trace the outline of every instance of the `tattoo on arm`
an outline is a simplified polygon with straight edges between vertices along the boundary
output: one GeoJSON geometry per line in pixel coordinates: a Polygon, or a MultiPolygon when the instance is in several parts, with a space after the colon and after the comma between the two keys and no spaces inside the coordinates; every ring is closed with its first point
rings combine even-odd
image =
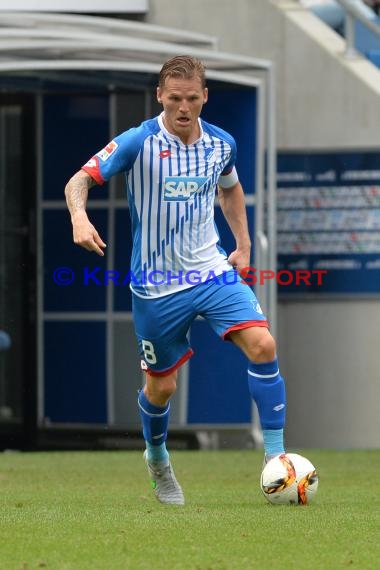
{"type": "Polygon", "coordinates": [[[88,190],[97,184],[93,178],[91,178],[85,171],[79,171],[70,179],[65,188],[66,201],[71,215],[80,210],[85,210],[88,196],[88,190]]]}

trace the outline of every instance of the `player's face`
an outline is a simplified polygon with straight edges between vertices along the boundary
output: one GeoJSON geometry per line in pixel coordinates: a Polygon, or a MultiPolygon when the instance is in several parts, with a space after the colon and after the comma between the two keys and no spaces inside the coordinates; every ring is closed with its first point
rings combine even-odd
{"type": "Polygon", "coordinates": [[[197,77],[190,79],[176,78],[167,78],[163,88],[157,87],[157,101],[162,104],[164,109],[164,122],[165,126],[169,132],[177,136],[186,144],[190,144],[198,139],[200,135],[198,121],[203,105],[207,102],[208,94],[207,88],[202,88],[201,78],[197,77]]]}

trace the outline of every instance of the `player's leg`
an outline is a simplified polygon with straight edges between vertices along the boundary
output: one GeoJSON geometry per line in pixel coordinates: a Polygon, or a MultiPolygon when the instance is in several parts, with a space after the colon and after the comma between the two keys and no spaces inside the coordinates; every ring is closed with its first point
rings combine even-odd
{"type": "Polygon", "coordinates": [[[274,340],[268,329],[260,327],[252,327],[229,332],[229,337],[245,354],[249,358],[248,375],[248,384],[250,393],[257,406],[263,433],[264,447],[267,460],[274,456],[284,452],[284,435],[286,403],[285,383],[280,373],[274,340]]]}
{"type": "Polygon", "coordinates": [[[143,430],[143,434],[146,444],[146,456],[148,461],[160,462],[167,465],[169,462],[169,455],[166,446],[167,435],[169,422],[170,400],[176,389],[177,375],[177,370],[168,375],[161,377],[154,377],[148,372],[145,373],[146,381],[144,388],[139,392],[138,399],[138,403],[143,430]]]}
{"type": "Polygon", "coordinates": [[[174,393],[176,388],[177,372],[175,371],[168,375],[159,377],[155,377],[147,372],[145,388],[139,392],[138,402],[144,437],[146,445],[145,458],[153,489],[158,500],[162,503],[184,505],[184,495],[174,473],[166,446],[166,442],[169,422],[170,398],[174,393]]]}
{"type": "Polygon", "coordinates": [[[213,283],[200,289],[197,298],[198,307],[216,333],[224,339],[233,341],[246,355],[249,360],[248,373],[248,383],[250,392],[257,406],[263,431],[265,453],[267,458],[280,453],[284,451],[283,435],[285,420],[285,409],[286,405],[284,380],[279,372],[275,342],[268,329],[268,323],[252,290],[246,285],[231,278],[225,280],[225,284],[219,286],[213,283]]]}
{"type": "Polygon", "coordinates": [[[156,496],[161,502],[169,504],[184,504],[182,491],[175,478],[166,446],[170,409],[170,399],[176,390],[177,370],[192,354],[186,335],[191,321],[193,317],[189,310],[189,304],[182,292],[181,295],[172,295],[156,299],[133,298],[133,311],[135,326],[141,357],[142,368],[145,372],[146,381],[143,389],[139,392],[138,402],[146,448],[145,457],[156,496]]]}

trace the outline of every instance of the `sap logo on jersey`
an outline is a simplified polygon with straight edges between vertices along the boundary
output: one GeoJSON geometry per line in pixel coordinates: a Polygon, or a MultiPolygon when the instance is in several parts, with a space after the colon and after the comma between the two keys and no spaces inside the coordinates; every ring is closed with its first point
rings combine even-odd
{"type": "Polygon", "coordinates": [[[187,201],[197,192],[202,188],[208,179],[207,177],[192,177],[172,176],[174,177],[167,176],[164,180],[164,201],[187,201]]]}

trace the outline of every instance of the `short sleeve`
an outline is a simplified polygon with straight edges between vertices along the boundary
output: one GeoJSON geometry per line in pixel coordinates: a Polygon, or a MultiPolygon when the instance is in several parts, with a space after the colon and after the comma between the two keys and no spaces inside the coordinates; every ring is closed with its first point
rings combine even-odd
{"type": "Polygon", "coordinates": [[[105,147],[98,152],[84,165],[81,168],[89,174],[98,184],[102,184],[107,181],[114,175],[121,172],[126,172],[131,169],[147,136],[151,135],[152,126],[154,125],[153,120],[145,123],[136,128],[132,128],[122,133],[109,142],[105,147]]]}

